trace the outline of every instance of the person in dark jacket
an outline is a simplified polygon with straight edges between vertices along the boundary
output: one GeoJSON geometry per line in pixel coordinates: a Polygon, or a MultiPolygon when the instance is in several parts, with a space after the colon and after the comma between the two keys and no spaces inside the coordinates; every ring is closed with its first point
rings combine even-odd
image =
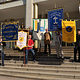
{"type": "Polygon", "coordinates": [[[74,61],[77,61],[77,51],[78,53],[78,60],[80,63],[80,29],[77,29],[76,41],[74,49],[74,61]]]}
{"type": "Polygon", "coordinates": [[[48,29],[46,29],[46,32],[44,34],[44,51],[46,54],[47,50],[47,45],[49,49],[49,56],[51,54],[51,50],[50,46],[51,40],[51,35],[48,31],[48,29]]]}

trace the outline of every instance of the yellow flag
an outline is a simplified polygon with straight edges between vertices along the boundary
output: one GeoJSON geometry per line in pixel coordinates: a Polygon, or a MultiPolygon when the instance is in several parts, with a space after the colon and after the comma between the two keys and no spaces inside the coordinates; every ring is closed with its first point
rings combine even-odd
{"type": "Polygon", "coordinates": [[[39,19],[33,19],[33,27],[34,31],[37,31],[38,27],[39,19]]]}
{"type": "Polygon", "coordinates": [[[39,21],[35,20],[35,31],[37,31],[38,22],[39,21]]]}
{"type": "Polygon", "coordinates": [[[65,42],[69,43],[76,42],[76,22],[74,21],[62,21],[62,40],[65,42]]]}

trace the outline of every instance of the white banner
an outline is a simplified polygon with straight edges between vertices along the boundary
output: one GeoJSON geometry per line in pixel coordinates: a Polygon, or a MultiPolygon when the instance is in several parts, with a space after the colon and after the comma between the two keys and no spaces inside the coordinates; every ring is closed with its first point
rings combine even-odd
{"type": "Polygon", "coordinates": [[[48,19],[45,19],[45,29],[48,29],[48,19]]]}
{"type": "Polygon", "coordinates": [[[25,47],[26,47],[27,41],[27,32],[21,31],[19,32],[18,33],[18,37],[17,46],[21,49],[25,47]]]}

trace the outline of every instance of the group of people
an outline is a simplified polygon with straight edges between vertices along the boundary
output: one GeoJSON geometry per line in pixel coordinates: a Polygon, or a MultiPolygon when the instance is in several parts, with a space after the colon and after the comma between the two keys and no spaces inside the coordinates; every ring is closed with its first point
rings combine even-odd
{"type": "MultiPolygon", "coordinates": [[[[56,35],[55,42],[55,46],[57,57],[58,58],[64,58],[63,53],[62,47],[62,43],[61,32],[60,31],[56,31],[55,33],[56,35]]],[[[76,40],[74,50],[74,60],[75,62],[78,61],[80,62],[80,29],[77,29],[76,40]],[[77,53],[78,53],[78,54],[77,55],[77,53]]],[[[47,54],[47,48],[48,46],[49,54],[48,55],[52,54],[51,53],[51,48],[50,44],[52,43],[51,38],[52,40],[50,32],[49,33],[47,28],[46,31],[44,34],[44,54],[47,54]]],[[[28,59],[27,61],[28,57],[28,53],[30,50],[33,54],[33,61],[35,61],[35,51],[33,50],[34,42],[31,38],[32,38],[32,35],[29,35],[28,42],[28,47],[26,49],[26,59],[25,63],[27,64],[28,59]]]]}
{"type": "MultiPolygon", "coordinates": [[[[62,45],[61,47],[62,44],[61,43],[62,39],[61,41],[61,36],[59,31],[57,31],[56,34],[55,49],[56,47],[57,58],[64,58],[63,54],[62,53],[62,45]]],[[[51,45],[50,44],[52,43],[51,38],[52,40],[50,32],[49,33],[47,28],[46,31],[44,34],[44,54],[47,54],[47,46],[49,50],[49,54],[48,55],[52,54],[51,53],[51,45]]],[[[32,39],[32,35],[30,34],[28,38],[28,47],[26,47],[26,55],[25,59],[26,57],[25,64],[27,64],[28,60],[28,55],[29,51],[31,51],[33,55],[33,61],[35,61],[35,53],[33,49],[34,43],[34,41],[32,39]]]]}
{"type": "MultiPolygon", "coordinates": [[[[62,40],[61,31],[56,31],[55,34],[55,46],[57,57],[58,58],[64,59],[62,58],[64,58],[63,54],[62,45],[62,40]]],[[[76,40],[74,50],[74,60],[75,62],[78,61],[80,62],[80,29],[77,29],[76,40]],[[77,55],[77,53],[78,53],[78,54],[77,55]]],[[[28,46],[26,47],[25,56],[25,64],[29,63],[28,62],[28,55],[29,51],[31,51],[33,55],[33,60],[35,63],[35,52],[33,48],[34,44],[34,41],[32,40],[32,36],[33,35],[29,34],[28,39],[28,46]]],[[[47,54],[47,48],[48,46],[48,51],[49,51],[48,55],[52,54],[51,53],[51,45],[49,44],[52,44],[52,40],[50,32],[49,33],[47,28],[46,31],[44,34],[44,54],[47,54]]],[[[0,38],[1,42],[0,40],[1,43],[2,41],[2,39],[0,36],[1,40],[0,38]]],[[[0,46],[1,44],[0,42],[0,46]]]]}
{"type": "MultiPolygon", "coordinates": [[[[55,32],[55,49],[56,49],[57,58],[62,58],[63,60],[64,56],[63,56],[63,50],[62,50],[62,36],[61,36],[61,31],[58,30],[58,31],[55,32]]],[[[25,51],[25,64],[27,64],[28,63],[28,54],[30,50],[32,53],[33,54],[33,61],[35,61],[35,51],[34,51],[33,46],[34,46],[34,41],[32,40],[32,35],[30,33],[28,37],[28,46],[26,47],[26,51],[25,51]]],[[[46,29],[46,32],[44,33],[44,54],[47,54],[47,47],[48,47],[48,51],[50,52],[48,53],[49,56],[51,54],[51,45],[50,44],[52,44],[52,38],[51,38],[51,35],[50,32],[48,32],[48,29],[46,29]]],[[[80,62],[80,29],[77,29],[77,34],[76,34],[76,42],[75,42],[75,47],[74,47],[74,61],[79,61],[80,62]],[[77,55],[77,53],[79,54],[77,55]],[[78,57],[77,57],[78,56],[78,57]]],[[[1,41],[0,42],[2,42],[2,38],[0,37],[0,39],[1,41]]],[[[0,43],[0,46],[2,43],[0,43]]]]}

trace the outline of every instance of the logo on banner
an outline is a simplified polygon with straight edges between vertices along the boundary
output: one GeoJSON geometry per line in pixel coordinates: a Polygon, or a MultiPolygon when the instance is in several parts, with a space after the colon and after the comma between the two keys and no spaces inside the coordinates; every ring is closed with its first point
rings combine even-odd
{"type": "Polygon", "coordinates": [[[20,37],[19,40],[21,42],[23,42],[24,38],[25,37],[20,37]]]}
{"type": "Polygon", "coordinates": [[[58,24],[57,20],[58,18],[56,16],[52,19],[54,20],[54,24],[58,24]]]}
{"type": "Polygon", "coordinates": [[[67,32],[71,32],[72,31],[72,27],[71,26],[67,26],[66,29],[67,32]]]}
{"type": "Polygon", "coordinates": [[[62,29],[61,24],[62,26],[61,21],[62,17],[63,19],[63,9],[56,9],[58,10],[49,11],[48,14],[48,30],[51,31],[57,31],[58,28],[62,29]]]}

